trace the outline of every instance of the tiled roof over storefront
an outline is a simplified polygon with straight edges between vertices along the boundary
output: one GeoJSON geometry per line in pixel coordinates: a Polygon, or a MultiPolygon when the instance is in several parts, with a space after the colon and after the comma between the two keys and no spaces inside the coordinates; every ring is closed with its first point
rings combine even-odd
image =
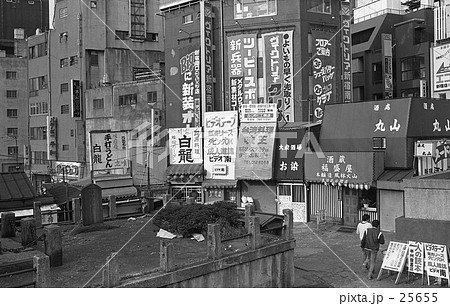
{"type": "Polygon", "coordinates": [[[29,180],[24,172],[16,172],[12,173],[0,173],[0,202],[7,201],[21,200],[30,199],[36,197],[36,194],[29,180]]]}

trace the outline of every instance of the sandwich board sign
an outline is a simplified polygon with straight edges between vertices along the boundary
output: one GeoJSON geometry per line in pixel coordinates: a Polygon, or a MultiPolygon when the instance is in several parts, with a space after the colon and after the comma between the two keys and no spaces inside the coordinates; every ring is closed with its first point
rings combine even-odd
{"type": "Polygon", "coordinates": [[[427,273],[428,285],[430,285],[430,281],[429,277],[431,276],[433,277],[447,279],[450,287],[449,266],[447,249],[446,245],[435,244],[429,243],[424,243],[425,257],[425,268],[427,273]]]}
{"type": "Polygon", "coordinates": [[[410,273],[421,274],[422,276],[422,285],[424,281],[424,245],[422,242],[410,241],[408,243],[408,280],[410,276],[410,273]]]}
{"type": "Polygon", "coordinates": [[[378,275],[377,280],[379,280],[381,276],[383,269],[391,271],[398,272],[397,278],[396,279],[395,284],[397,284],[399,280],[406,261],[407,256],[408,252],[408,244],[394,241],[390,241],[388,248],[384,257],[383,262],[378,275]]]}

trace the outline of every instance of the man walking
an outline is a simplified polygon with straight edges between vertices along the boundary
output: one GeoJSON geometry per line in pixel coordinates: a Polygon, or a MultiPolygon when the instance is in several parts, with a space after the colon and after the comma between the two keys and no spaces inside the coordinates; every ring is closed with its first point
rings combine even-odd
{"type": "MultiPolygon", "coordinates": [[[[358,234],[361,242],[365,233],[367,229],[372,227],[372,226],[370,222],[369,223],[370,217],[368,214],[364,214],[362,217],[362,221],[357,225],[356,234],[358,234]]],[[[364,260],[363,263],[363,270],[367,270],[368,268],[368,261],[366,261],[366,254],[364,249],[362,245],[361,248],[364,260]]]]}
{"type": "Polygon", "coordinates": [[[372,228],[368,228],[364,234],[363,238],[361,242],[361,247],[365,250],[366,258],[365,263],[370,261],[370,265],[368,275],[369,280],[373,279],[374,272],[375,268],[375,264],[380,245],[385,243],[384,237],[382,232],[380,232],[379,228],[379,224],[380,224],[378,220],[372,220],[372,228]]]}

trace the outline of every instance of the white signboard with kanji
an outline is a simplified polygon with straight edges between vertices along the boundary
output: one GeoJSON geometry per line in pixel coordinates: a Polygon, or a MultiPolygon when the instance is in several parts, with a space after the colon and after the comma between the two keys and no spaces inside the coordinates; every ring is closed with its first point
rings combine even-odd
{"type": "Polygon", "coordinates": [[[388,248],[384,257],[381,269],[385,269],[397,272],[401,272],[404,266],[406,259],[408,248],[408,244],[394,241],[390,241],[388,248]]]}
{"type": "Polygon", "coordinates": [[[202,131],[201,126],[197,128],[173,128],[169,129],[169,137],[170,159],[170,164],[201,164],[203,161],[202,136],[202,131]]]}
{"type": "Polygon", "coordinates": [[[423,274],[424,268],[424,247],[422,242],[409,241],[408,252],[408,271],[412,273],[421,274],[423,274]]]}
{"type": "Polygon", "coordinates": [[[93,170],[107,170],[112,169],[127,168],[128,164],[127,151],[127,132],[102,132],[100,133],[91,133],[91,164],[93,170]]]}
{"type": "Polygon", "coordinates": [[[428,277],[432,276],[433,277],[442,278],[446,279],[450,281],[449,274],[449,268],[447,248],[446,245],[434,244],[428,243],[424,243],[425,255],[425,266],[428,277]]]}

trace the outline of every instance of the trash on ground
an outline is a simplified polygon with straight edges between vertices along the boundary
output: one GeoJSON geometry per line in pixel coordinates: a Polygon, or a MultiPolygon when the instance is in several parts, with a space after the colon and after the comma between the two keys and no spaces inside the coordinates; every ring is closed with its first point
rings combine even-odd
{"type": "Polygon", "coordinates": [[[133,217],[131,217],[127,219],[129,220],[127,221],[136,221],[137,219],[133,217]]]}
{"type": "Polygon", "coordinates": [[[193,238],[197,241],[200,242],[205,240],[204,236],[201,234],[193,234],[193,238]]]}
{"type": "Polygon", "coordinates": [[[165,230],[161,229],[160,229],[157,234],[156,236],[162,238],[172,239],[176,237],[177,236],[165,230]]]}

